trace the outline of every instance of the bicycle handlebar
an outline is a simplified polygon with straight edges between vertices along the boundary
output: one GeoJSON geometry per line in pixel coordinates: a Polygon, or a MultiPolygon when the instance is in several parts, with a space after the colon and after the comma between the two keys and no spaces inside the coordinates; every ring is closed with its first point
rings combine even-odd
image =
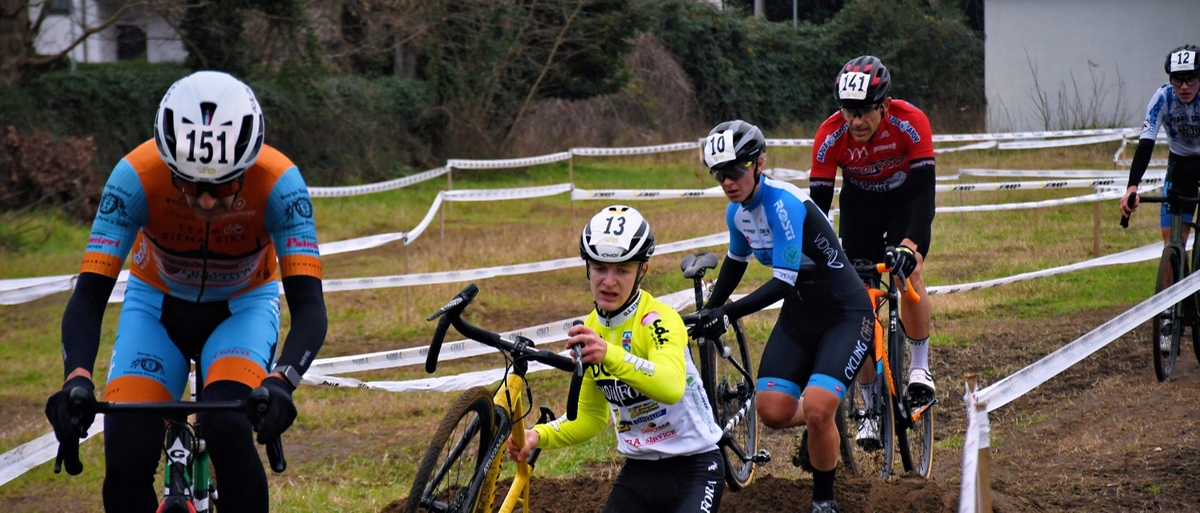
{"type": "Polygon", "coordinates": [[[551,351],[535,348],[531,340],[518,335],[515,342],[505,339],[498,333],[490,331],[471,324],[462,318],[461,314],[478,293],[478,287],[474,284],[469,284],[449,302],[435,313],[429,316],[427,321],[442,316],[430,345],[425,368],[428,373],[435,373],[439,353],[448,329],[451,325],[463,335],[470,339],[495,348],[512,355],[515,360],[531,360],[543,363],[557,369],[572,373],[572,380],[568,399],[567,412],[568,420],[574,420],[577,414],[579,390],[583,379],[583,366],[581,360],[581,353],[577,347],[571,348],[574,358],[563,356],[551,351]]]}
{"type": "MultiPolygon", "coordinates": [[[[82,411],[86,399],[78,394],[87,394],[81,389],[73,389],[69,409],[73,417],[85,414],[124,412],[158,413],[164,415],[177,414],[188,415],[199,412],[220,411],[241,411],[250,416],[253,410],[264,414],[268,406],[269,399],[264,389],[256,388],[247,400],[201,402],[179,401],[116,403],[112,402],[96,402],[92,412],[82,411]]],[[[69,475],[78,475],[82,470],[82,464],[79,459],[78,440],[71,439],[74,443],[61,444],[54,468],[54,473],[59,473],[64,463],[69,475]]],[[[265,444],[270,466],[275,473],[281,473],[286,470],[287,464],[284,454],[281,437],[275,437],[265,444]]]]}
{"type": "MultiPolygon", "coordinates": [[[[1140,203],[1162,203],[1186,205],[1187,204],[1195,205],[1200,204],[1200,197],[1185,197],[1166,195],[1168,196],[1138,196],[1136,192],[1130,195],[1127,205],[1132,208],[1134,200],[1138,199],[1140,203]]],[[[1121,228],[1129,228],[1129,215],[1122,215],[1120,222],[1121,228]]]]}
{"type": "Polygon", "coordinates": [[[857,273],[865,280],[870,276],[881,275],[889,273],[902,284],[901,288],[905,297],[915,303],[920,301],[920,296],[913,289],[910,279],[897,269],[895,269],[895,261],[893,253],[895,247],[889,246],[885,249],[885,262],[873,263],[866,261],[855,260],[852,265],[857,273]]]}

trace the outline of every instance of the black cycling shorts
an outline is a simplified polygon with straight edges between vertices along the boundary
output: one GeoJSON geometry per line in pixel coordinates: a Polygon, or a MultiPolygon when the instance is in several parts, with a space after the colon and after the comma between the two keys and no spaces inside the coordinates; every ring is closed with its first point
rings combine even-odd
{"type": "Polygon", "coordinates": [[[872,360],[874,337],[874,313],[869,309],[834,310],[817,308],[794,297],[788,297],[783,304],[779,318],[772,331],[762,355],[758,371],[757,390],[762,391],[770,390],[784,392],[799,398],[804,388],[814,386],[826,389],[842,398],[863,363],[872,360]]]}
{"type": "MultiPolygon", "coordinates": [[[[913,208],[911,192],[908,187],[903,186],[895,190],[881,193],[867,191],[845,184],[840,195],[839,232],[843,248],[850,260],[865,259],[875,262],[881,262],[884,256],[884,248],[888,246],[898,246],[909,234],[913,208]]],[[[921,254],[928,255],[931,227],[918,228],[911,236],[921,254]]]]}
{"type": "Polygon", "coordinates": [[[724,490],[724,461],[719,450],[715,449],[701,454],[671,457],[658,460],[627,459],[617,478],[603,510],[604,513],[716,513],[724,490]]]}

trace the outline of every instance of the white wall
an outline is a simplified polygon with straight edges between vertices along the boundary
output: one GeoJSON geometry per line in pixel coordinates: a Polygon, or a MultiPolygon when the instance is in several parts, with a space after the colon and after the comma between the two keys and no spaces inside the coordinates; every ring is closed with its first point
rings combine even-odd
{"type": "Polygon", "coordinates": [[[1138,127],[1151,94],[1167,80],[1162,66],[1168,51],[1184,44],[1200,44],[1200,0],[987,0],[985,4],[985,87],[988,104],[987,129],[992,131],[1082,128],[1087,125],[1138,127]]]}
{"type": "MultiPolygon", "coordinates": [[[[77,62],[115,62],[117,58],[117,24],[138,26],[147,36],[147,61],[152,62],[182,62],[187,55],[175,29],[159,16],[130,10],[118,23],[90,36],[87,41],[75,47],[68,55],[77,62]]],[[[87,27],[99,26],[110,16],[114,8],[111,1],[100,5],[93,0],[73,0],[71,13],[67,15],[57,14],[48,15],[34,42],[37,52],[48,56],[59,53],[82,35],[87,27]]],[[[34,2],[29,14],[31,20],[37,17],[42,2],[34,2]]]]}

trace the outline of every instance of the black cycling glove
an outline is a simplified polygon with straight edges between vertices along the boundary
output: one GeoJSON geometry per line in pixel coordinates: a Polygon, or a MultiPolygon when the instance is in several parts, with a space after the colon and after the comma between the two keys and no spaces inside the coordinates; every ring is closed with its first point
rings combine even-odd
{"type": "Polygon", "coordinates": [[[59,443],[58,454],[56,458],[56,472],[59,464],[65,463],[69,475],[78,475],[82,470],[82,465],[78,459],[79,440],[87,436],[87,432],[95,418],[96,402],[93,382],[85,376],[77,376],[65,382],[61,390],[53,394],[48,398],[45,410],[46,417],[52,426],[55,436],[59,443]]]}
{"type": "Polygon", "coordinates": [[[710,310],[702,310],[699,314],[699,318],[696,324],[691,327],[688,334],[693,338],[702,338],[710,340],[716,339],[724,334],[731,323],[731,321],[725,310],[725,306],[720,306],[710,310]]]}
{"type": "Polygon", "coordinates": [[[292,424],[298,415],[292,399],[292,388],[288,383],[274,376],[268,376],[252,394],[267,394],[266,406],[263,412],[252,408],[250,421],[258,433],[256,439],[259,444],[266,444],[282,435],[292,424]]]}
{"type": "Polygon", "coordinates": [[[892,267],[907,277],[910,276],[917,266],[917,259],[914,251],[907,246],[901,245],[893,250],[893,255],[895,259],[895,265],[892,267]]]}

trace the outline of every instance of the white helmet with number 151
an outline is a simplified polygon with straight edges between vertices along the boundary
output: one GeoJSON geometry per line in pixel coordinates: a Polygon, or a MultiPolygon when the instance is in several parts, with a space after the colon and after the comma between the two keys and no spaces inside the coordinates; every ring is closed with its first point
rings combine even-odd
{"type": "Polygon", "coordinates": [[[264,140],[264,121],[260,106],[252,90],[246,84],[226,73],[211,71],[200,71],[187,76],[174,83],[161,100],[155,120],[154,138],[160,155],[175,177],[193,183],[221,184],[237,180],[257,159],[264,140]]]}

